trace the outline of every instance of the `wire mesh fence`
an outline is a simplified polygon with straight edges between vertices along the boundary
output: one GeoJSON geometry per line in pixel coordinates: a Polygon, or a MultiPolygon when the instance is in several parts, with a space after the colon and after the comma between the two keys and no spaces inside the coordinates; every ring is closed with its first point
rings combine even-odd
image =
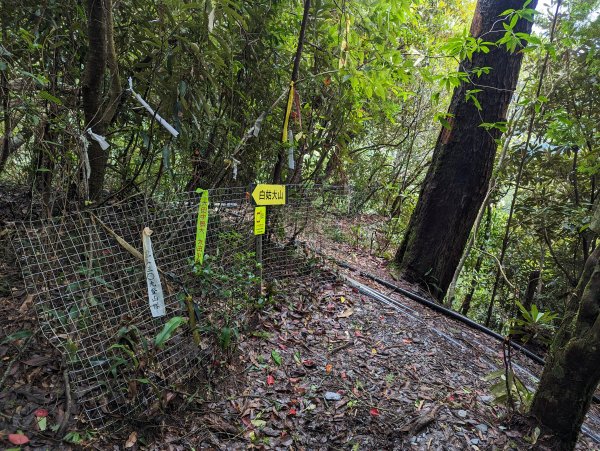
{"type": "Polygon", "coordinates": [[[254,235],[254,206],[246,188],[210,189],[204,260],[201,265],[194,262],[198,210],[200,193],[186,193],[159,199],[150,199],[139,196],[117,204],[70,214],[63,217],[23,224],[14,245],[44,334],[65,356],[75,397],[94,427],[102,427],[119,418],[134,418],[153,414],[160,406],[163,390],[196,378],[208,377],[208,362],[219,352],[227,352],[249,311],[259,308],[265,297],[263,284],[280,283],[287,278],[316,277],[334,279],[334,275],[314,257],[325,227],[348,210],[349,195],[340,187],[288,186],[286,205],[268,207],[266,233],[258,238],[254,235]],[[155,318],[150,314],[145,266],[141,259],[142,229],[150,227],[153,251],[163,285],[166,316],[155,318]],[[176,327],[178,317],[187,326],[176,327]],[[188,325],[196,323],[195,335],[188,325]]]}

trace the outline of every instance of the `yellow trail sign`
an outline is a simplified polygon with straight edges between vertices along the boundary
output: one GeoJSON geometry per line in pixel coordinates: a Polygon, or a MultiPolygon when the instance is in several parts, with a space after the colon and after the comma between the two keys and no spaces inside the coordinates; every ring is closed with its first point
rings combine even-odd
{"type": "Polygon", "coordinates": [[[257,205],[284,205],[286,202],[286,192],[285,185],[258,184],[252,192],[252,196],[255,201],[257,205]]]}
{"type": "Polygon", "coordinates": [[[266,230],[266,206],[259,206],[255,208],[254,223],[254,235],[263,235],[266,230]]]}

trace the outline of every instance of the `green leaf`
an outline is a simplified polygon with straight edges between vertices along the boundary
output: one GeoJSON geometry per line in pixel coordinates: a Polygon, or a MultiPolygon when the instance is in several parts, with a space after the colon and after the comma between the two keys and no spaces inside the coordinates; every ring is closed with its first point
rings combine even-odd
{"type": "Polygon", "coordinates": [[[266,421],[258,418],[251,420],[251,424],[256,427],[259,428],[266,426],[266,421]]]}
{"type": "Polygon", "coordinates": [[[48,91],[43,90],[39,92],[39,96],[43,99],[47,100],[57,105],[61,105],[63,104],[61,100],[48,92],[48,91]]]}
{"type": "Polygon", "coordinates": [[[168,341],[179,327],[186,321],[183,317],[178,316],[170,319],[165,325],[162,330],[155,338],[154,344],[158,349],[162,349],[167,341],[168,341]]]}
{"type": "Polygon", "coordinates": [[[282,358],[278,351],[277,350],[273,350],[271,353],[271,356],[274,362],[279,366],[280,366],[282,362],[282,358]]]}
{"type": "Polygon", "coordinates": [[[1,344],[5,344],[14,341],[29,337],[33,334],[31,330],[22,330],[15,332],[12,334],[5,337],[0,343],[1,344]]]}

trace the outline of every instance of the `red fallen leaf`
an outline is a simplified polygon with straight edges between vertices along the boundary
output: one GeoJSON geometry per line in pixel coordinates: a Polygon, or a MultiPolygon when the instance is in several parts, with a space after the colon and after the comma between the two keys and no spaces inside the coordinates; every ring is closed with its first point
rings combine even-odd
{"type": "Polygon", "coordinates": [[[304,359],[306,360],[302,360],[303,365],[307,367],[313,367],[315,366],[315,362],[311,359],[304,359]]]}
{"type": "Polygon", "coordinates": [[[47,417],[48,415],[48,411],[47,409],[39,408],[34,411],[34,415],[39,418],[40,417],[47,417]]]}
{"type": "Polygon", "coordinates": [[[363,336],[361,332],[358,330],[355,331],[355,336],[357,337],[361,337],[363,336]]]}
{"type": "Polygon", "coordinates": [[[300,378],[290,378],[288,379],[290,383],[295,384],[299,382],[300,378]]]}
{"type": "Polygon", "coordinates": [[[288,414],[288,415],[293,416],[291,415],[296,415],[297,413],[297,412],[296,408],[293,407],[289,409],[288,414]]]}
{"type": "Polygon", "coordinates": [[[29,443],[29,438],[23,434],[8,434],[8,439],[12,444],[17,445],[23,445],[29,443]]]}
{"type": "Polygon", "coordinates": [[[294,386],[294,392],[295,392],[300,395],[304,395],[306,392],[307,391],[306,387],[298,386],[294,386]]]}
{"type": "Polygon", "coordinates": [[[267,384],[269,385],[273,385],[275,382],[275,380],[273,376],[272,375],[268,375],[267,378],[267,384]]]}
{"type": "Polygon", "coordinates": [[[246,427],[251,428],[252,426],[250,419],[246,417],[242,417],[241,419],[243,423],[246,427]]]}
{"type": "Polygon", "coordinates": [[[377,408],[371,408],[369,412],[372,416],[379,416],[379,412],[377,408]]]}

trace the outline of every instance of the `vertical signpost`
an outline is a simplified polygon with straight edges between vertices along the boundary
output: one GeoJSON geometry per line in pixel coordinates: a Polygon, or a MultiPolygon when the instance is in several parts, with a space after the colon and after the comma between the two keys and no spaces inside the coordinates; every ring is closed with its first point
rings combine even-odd
{"type": "Polygon", "coordinates": [[[263,261],[262,256],[262,248],[263,242],[262,238],[266,231],[266,217],[268,205],[284,205],[286,201],[286,192],[285,185],[279,185],[257,184],[252,193],[252,197],[256,205],[254,215],[254,232],[256,244],[256,257],[259,268],[259,273],[261,284],[261,295],[262,293],[262,276],[263,272],[262,265],[263,261]]]}

